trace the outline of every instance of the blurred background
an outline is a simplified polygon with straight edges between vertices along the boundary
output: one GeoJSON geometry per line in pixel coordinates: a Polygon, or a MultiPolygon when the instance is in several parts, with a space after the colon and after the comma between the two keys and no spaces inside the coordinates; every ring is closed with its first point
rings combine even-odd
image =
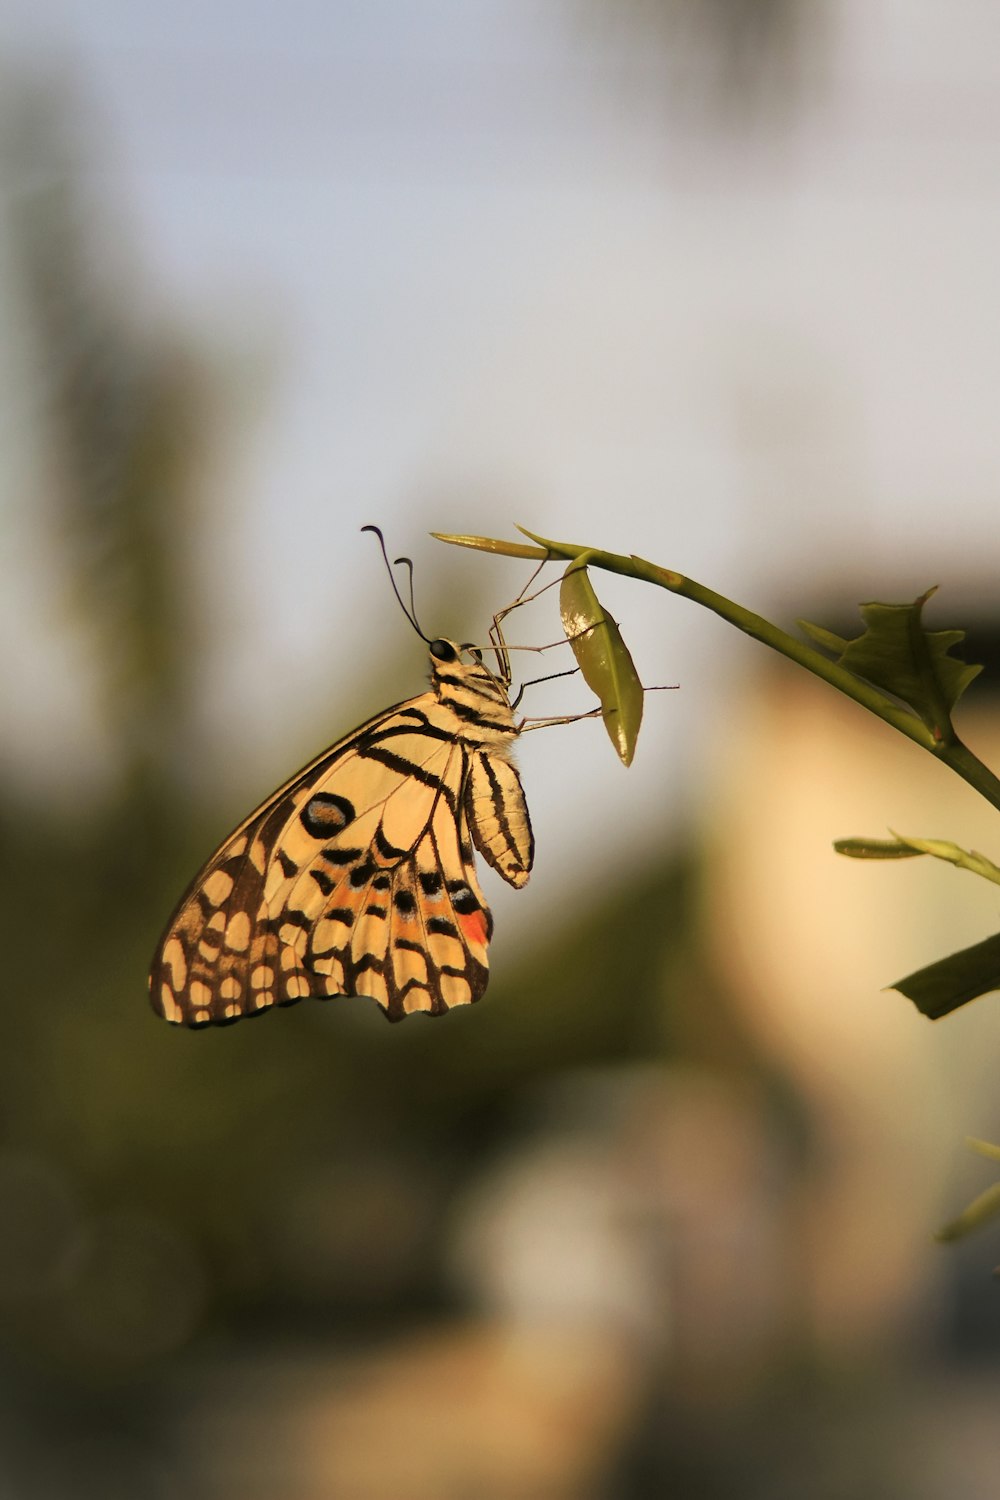
{"type": "MultiPolygon", "coordinates": [[[[831,840],[894,829],[999,850],[991,811],[915,747],[690,604],[616,578],[597,579],[648,683],[680,686],[649,697],[636,763],[626,775],[593,721],[528,735],[519,756],[539,844],[531,885],[516,895],[486,876],[497,920],[490,993],[475,1010],[391,1029],[365,1001],[301,1006],[255,1027],[189,1035],[168,1029],[148,1011],[145,968],[175,898],[218,839],[297,765],[371,712],[422,689],[427,655],[398,612],[365,522],[415,558],[418,609],[429,631],[478,640],[529,570],[434,544],[429,529],[512,534],[512,524],[656,559],[789,624],[799,614],[853,635],[858,599],[908,600],[938,582],[931,625],[974,625],[971,659],[996,659],[996,411],[1000,377],[1000,10],[979,0],[943,7],[914,0],[343,0],[275,6],[7,0],[0,17],[0,786],[4,1044],[0,1059],[0,1494],[4,1500],[459,1497],[524,1500],[995,1495],[1000,1323],[996,1234],[944,1249],[930,1235],[993,1175],[961,1147],[964,1134],[999,1139],[1000,1004],[988,998],[933,1026],[884,985],[997,927],[991,892],[949,868],[838,861],[831,840]]],[[[973,686],[960,726],[976,752],[1000,762],[995,672],[973,686]]],[[[529,689],[528,712],[569,715],[590,706],[574,678],[529,689]]],[[[552,592],[507,622],[515,644],[557,639],[552,592]]]]}

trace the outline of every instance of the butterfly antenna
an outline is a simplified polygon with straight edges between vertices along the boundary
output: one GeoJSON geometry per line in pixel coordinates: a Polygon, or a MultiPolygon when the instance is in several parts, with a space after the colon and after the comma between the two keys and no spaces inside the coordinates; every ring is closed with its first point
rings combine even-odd
{"type": "Polygon", "coordinates": [[[371,532],[377,537],[393,590],[404,614],[418,635],[427,643],[430,639],[421,629],[412,606],[413,584],[412,560],[408,558],[397,559],[397,564],[404,563],[409,567],[410,577],[411,608],[408,609],[396,582],[393,567],[389,562],[383,534],[377,525],[368,524],[361,528],[362,532],[371,532]]]}
{"type": "Polygon", "coordinates": [[[394,566],[403,566],[407,568],[409,577],[410,617],[419,632],[425,640],[429,639],[420,629],[417,618],[415,608],[414,583],[414,567],[413,560],[407,556],[402,556],[394,560],[394,566]]]}

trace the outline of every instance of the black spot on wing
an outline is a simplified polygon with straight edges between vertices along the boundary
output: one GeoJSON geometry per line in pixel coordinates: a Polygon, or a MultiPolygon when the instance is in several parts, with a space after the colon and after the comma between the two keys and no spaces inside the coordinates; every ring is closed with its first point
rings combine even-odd
{"type": "Polygon", "coordinates": [[[308,933],[313,928],[313,920],[298,908],[290,906],[271,919],[267,924],[271,931],[277,933],[282,926],[288,924],[298,927],[308,933]]]}
{"type": "Polygon", "coordinates": [[[383,973],[383,964],[380,956],[370,953],[364,953],[352,965],[355,976],[359,975],[368,970],[383,973]]]}
{"type": "Polygon", "coordinates": [[[316,839],[325,839],[341,831],[354,821],[356,814],[353,804],[346,798],[334,793],[316,792],[304,805],[300,814],[301,821],[307,832],[316,839]]]}
{"type": "Polygon", "coordinates": [[[321,850],[321,857],[329,863],[335,866],[344,866],[354,863],[362,857],[363,850],[359,848],[329,847],[321,850]]]}
{"type": "Polygon", "coordinates": [[[405,849],[396,847],[384,835],[380,825],[376,830],[374,842],[379,855],[385,862],[396,862],[404,857],[409,852],[405,849]]]}
{"type": "Polygon", "coordinates": [[[448,890],[455,911],[461,915],[467,915],[481,909],[480,903],[466,882],[457,880],[448,882],[448,890]]]}

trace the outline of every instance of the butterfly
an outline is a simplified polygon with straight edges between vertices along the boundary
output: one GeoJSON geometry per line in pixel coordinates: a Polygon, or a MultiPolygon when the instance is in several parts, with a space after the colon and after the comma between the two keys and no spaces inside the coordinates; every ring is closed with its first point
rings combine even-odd
{"type": "Polygon", "coordinates": [[[511,754],[520,729],[509,698],[510,672],[506,650],[498,651],[498,671],[486,667],[479,650],[444,639],[429,640],[431,690],[376,715],[316,758],[275,792],[225,839],[181,898],[156,951],[149,978],[152,1006],[166,1021],[190,1027],[226,1024],[310,997],[370,996],[393,1022],[418,1012],[436,1015],[480,999],[487,986],[492,917],[477,878],[473,847],[514,888],[527,882],[533,859],[533,838],[525,797],[511,754]]]}

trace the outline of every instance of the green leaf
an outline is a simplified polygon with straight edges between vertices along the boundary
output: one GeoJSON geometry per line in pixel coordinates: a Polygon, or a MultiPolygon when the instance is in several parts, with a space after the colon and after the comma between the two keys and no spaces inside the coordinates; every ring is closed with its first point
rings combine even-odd
{"type": "Polygon", "coordinates": [[[899,842],[916,853],[929,855],[953,864],[958,867],[967,870],[1000,885],[1000,869],[985,856],[975,850],[967,851],[950,841],[938,840],[925,840],[894,834],[899,842]]]}
{"type": "Polygon", "coordinates": [[[965,1141],[969,1148],[990,1159],[1000,1161],[1000,1145],[998,1145],[975,1138],[970,1137],[965,1141]]]}
{"type": "Polygon", "coordinates": [[[920,839],[896,834],[893,829],[894,840],[880,840],[853,838],[834,841],[834,847],[837,852],[854,858],[871,859],[897,859],[927,855],[946,861],[1000,885],[1000,868],[979,852],[965,850],[951,841],[920,839]]]}
{"type": "Polygon", "coordinates": [[[850,643],[846,639],[837,635],[824,627],[799,619],[798,624],[801,630],[816,644],[826,649],[839,658],[850,643]]]}
{"type": "Polygon", "coordinates": [[[945,1242],[961,1238],[978,1228],[1000,1213],[1000,1182],[984,1191],[958,1216],[940,1229],[935,1236],[938,1241],[945,1242]]]}
{"type": "Polygon", "coordinates": [[[564,628],[585,680],[600,701],[603,719],[609,736],[622,762],[628,767],[632,761],[643,712],[644,693],[633,662],[615,621],[604,611],[591,584],[584,555],[567,568],[560,587],[560,611],[564,628]]]}
{"type": "Polygon", "coordinates": [[[923,606],[936,590],[930,589],[911,604],[896,605],[873,602],[859,606],[866,628],[862,635],[848,642],[821,627],[802,620],[799,625],[812,640],[837,655],[839,664],[882,690],[890,692],[910,707],[931,731],[938,743],[951,742],[955,738],[949,711],[982,668],[950,655],[951,649],[963,640],[966,632],[957,629],[928,632],[921,620],[923,606]]]}
{"type": "Polygon", "coordinates": [[[431,536],[443,542],[485,552],[518,558],[543,559],[548,555],[545,549],[539,546],[528,546],[522,543],[466,534],[450,534],[431,532],[431,536]]]}
{"type": "Polygon", "coordinates": [[[912,848],[898,840],[882,840],[858,838],[835,839],[833,846],[836,852],[846,856],[858,859],[898,859],[918,857],[922,851],[912,848]]]}
{"type": "MultiPolygon", "coordinates": [[[[1000,1213],[1000,1182],[985,1190],[958,1216],[940,1229],[934,1237],[939,1241],[950,1241],[958,1239],[977,1229],[1000,1213]]],[[[967,1138],[966,1143],[969,1148],[994,1161],[1000,1161],[1000,1146],[973,1138],[967,1138]]]]}
{"type": "Polygon", "coordinates": [[[979,943],[949,956],[919,970],[890,986],[911,1000],[923,1014],[932,1019],[938,1019],[980,996],[1000,988],[1000,934],[996,934],[979,943]]]}

